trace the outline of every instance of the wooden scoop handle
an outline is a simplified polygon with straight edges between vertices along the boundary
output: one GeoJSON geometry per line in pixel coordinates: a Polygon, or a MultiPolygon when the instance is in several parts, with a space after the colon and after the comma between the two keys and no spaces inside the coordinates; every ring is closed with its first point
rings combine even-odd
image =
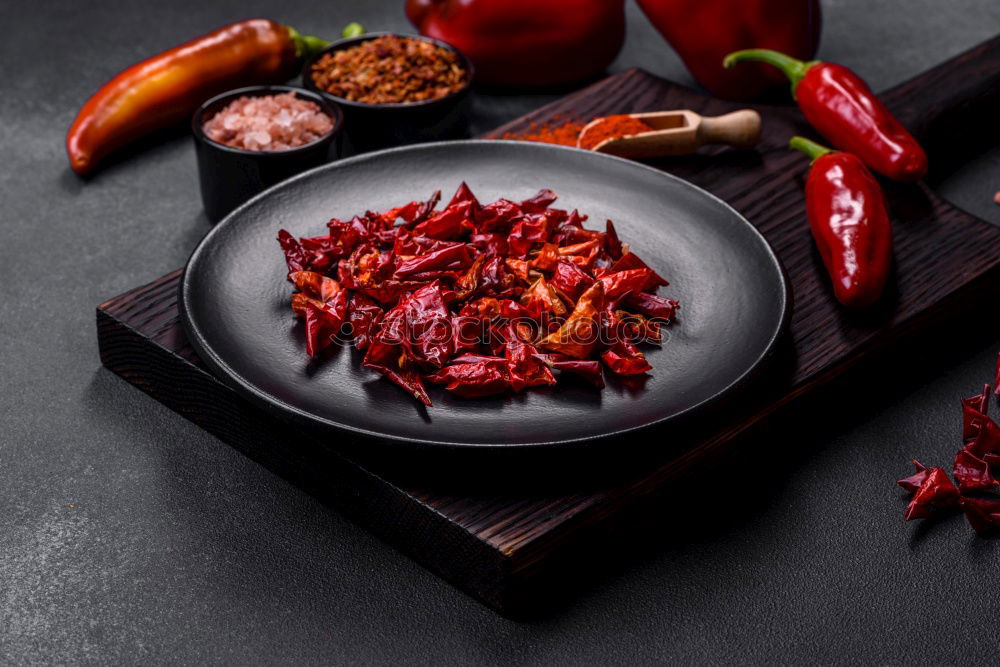
{"type": "Polygon", "coordinates": [[[716,117],[703,117],[699,125],[697,136],[699,146],[711,144],[724,144],[743,149],[750,149],[759,142],[761,134],[761,117],[756,111],[749,109],[744,109],[716,117]]]}

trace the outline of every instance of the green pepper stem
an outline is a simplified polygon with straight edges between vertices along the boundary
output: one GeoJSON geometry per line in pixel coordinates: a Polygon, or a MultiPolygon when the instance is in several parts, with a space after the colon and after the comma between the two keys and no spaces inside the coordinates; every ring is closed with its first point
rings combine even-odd
{"type": "Polygon", "coordinates": [[[770,49],[749,49],[733,52],[726,56],[723,61],[723,67],[729,68],[740,62],[763,62],[775,66],[787,76],[791,84],[792,94],[794,98],[796,89],[808,69],[820,61],[803,61],[770,49]]]}
{"type": "Polygon", "coordinates": [[[287,25],[290,38],[295,46],[296,56],[299,58],[307,58],[324,49],[330,45],[329,41],[314,37],[301,35],[298,31],[287,25]]]}
{"type": "Polygon", "coordinates": [[[343,38],[349,38],[359,36],[365,34],[366,30],[359,22],[351,22],[344,27],[341,33],[343,38]]]}
{"type": "Polygon", "coordinates": [[[789,147],[803,153],[810,158],[811,163],[823,156],[837,152],[801,136],[793,136],[789,142],[789,147]]]}

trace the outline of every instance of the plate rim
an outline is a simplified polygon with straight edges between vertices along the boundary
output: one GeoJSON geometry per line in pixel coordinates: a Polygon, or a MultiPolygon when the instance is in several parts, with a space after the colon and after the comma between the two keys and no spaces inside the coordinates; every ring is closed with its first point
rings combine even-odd
{"type": "Polygon", "coordinates": [[[607,154],[558,145],[514,140],[466,139],[412,144],[373,151],[326,163],[302,172],[268,188],[234,209],[208,231],[192,252],[185,264],[178,288],[178,309],[182,325],[191,346],[216,379],[263,408],[312,426],[348,432],[390,447],[447,449],[456,450],[534,450],[583,446],[620,437],[625,434],[640,432],[689,417],[733,393],[754,377],[771,356],[788,327],[792,308],[791,288],[785,267],[766,237],[742,214],[722,199],[687,180],[643,163],[607,154]],[[650,171],[700,193],[727,209],[752,231],[760,241],[777,270],[779,280],[781,304],[778,322],[762,351],[744,372],[727,385],[701,401],[673,414],[642,424],[599,434],[530,442],[502,443],[462,442],[405,436],[379,432],[331,420],[289,404],[259,389],[226,364],[207,343],[191,317],[187,304],[190,293],[191,269],[216,235],[244,211],[272,194],[323,171],[334,171],[361,162],[377,160],[386,155],[452,145],[480,145],[533,146],[528,150],[567,151],[588,154],[590,158],[628,164],[632,168],[650,171]]]}

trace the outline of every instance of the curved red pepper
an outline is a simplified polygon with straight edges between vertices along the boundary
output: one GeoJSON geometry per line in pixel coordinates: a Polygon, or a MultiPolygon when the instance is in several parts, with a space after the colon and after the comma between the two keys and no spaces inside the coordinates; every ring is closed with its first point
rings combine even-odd
{"type": "Polygon", "coordinates": [[[255,84],[282,83],[295,74],[300,66],[300,57],[325,47],[329,42],[300,35],[293,29],[266,19],[252,19],[229,25],[132,66],[115,76],[88,100],[78,114],[67,134],[66,147],[72,169],[79,174],[88,173],[109,153],[144,135],[187,119],[197,107],[207,99],[227,90],[255,84]]]}
{"type": "Polygon", "coordinates": [[[774,49],[805,59],[813,58],[818,47],[821,25],[821,11],[819,0],[638,0],[638,4],[656,28],[677,52],[690,72],[699,83],[715,95],[731,99],[753,99],[782,80],[765,67],[756,65],[731,72],[722,66],[722,58],[733,51],[758,47],[774,49]]]}
{"type": "Polygon", "coordinates": [[[876,302],[882,293],[892,261],[892,232],[881,188],[860,159],[852,154],[832,151],[801,137],[793,137],[790,146],[805,153],[813,159],[806,185],[806,201],[807,215],[814,238],[831,279],[836,299],[847,307],[866,307],[876,302]]]}
{"type": "Polygon", "coordinates": [[[808,122],[837,148],[857,155],[873,170],[891,179],[904,182],[918,181],[927,173],[928,165],[926,153],[917,141],[873,93],[867,84],[853,72],[841,66],[817,61],[807,62],[768,49],[753,49],[732,53],[725,58],[725,67],[731,67],[738,62],[753,61],[766,62],[779,68],[791,82],[793,95],[808,122]]]}
{"type": "Polygon", "coordinates": [[[573,82],[599,74],[612,62],[623,44],[625,31],[624,0],[406,0],[406,15],[421,34],[450,43],[471,59],[476,69],[476,80],[491,84],[521,86],[543,86],[573,82]]]}

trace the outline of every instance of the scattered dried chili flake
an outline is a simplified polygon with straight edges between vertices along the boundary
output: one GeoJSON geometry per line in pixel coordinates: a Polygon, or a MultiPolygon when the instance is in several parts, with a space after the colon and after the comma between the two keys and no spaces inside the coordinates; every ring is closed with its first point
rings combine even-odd
{"type": "MultiPolygon", "coordinates": [[[[991,466],[1000,466],[1000,426],[988,416],[991,386],[986,384],[980,394],[962,399],[963,421],[963,439],[967,444],[957,452],[953,467],[953,474],[958,484],[954,485],[941,468],[928,469],[914,459],[915,474],[896,482],[914,495],[908,506],[904,517],[906,521],[929,516],[936,510],[961,508],[977,534],[983,535],[1000,531],[1000,501],[985,501],[969,497],[965,494],[993,491],[1000,487],[1000,482],[991,473],[991,466]]],[[[1000,373],[1000,355],[998,355],[998,373],[1000,373]]]]}
{"type": "Polygon", "coordinates": [[[976,533],[982,536],[992,535],[1000,531],[1000,501],[987,501],[970,498],[962,498],[960,504],[968,521],[976,533]]]}
{"type": "Polygon", "coordinates": [[[929,470],[915,459],[911,459],[916,470],[914,474],[906,478],[898,480],[896,483],[911,493],[915,493],[919,488],[929,474],[929,470]]]}
{"type": "Polygon", "coordinates": [[[987,416],[979,423],[980,427],[977,435],[965,448],[981,458],[992,452],[1000,452],[1000,425],[987,416]]]}
{"type": "Polygon", "coordinates": [[[984,460],[978,457],[967,449],[962,449],[957,453],[954,463],[953,474],[958,484],[959,491],[964,494],[972,492],[994,490],[1000,483],[991,474],[989,464],[984,460]]]}
{"type": "Polygon", "coordinates": [[[387,35],[361,42],[350,47],[326,53],[313,64],[310,74],[317,87],[333,95],[350,101],[371,104],[388,104],[422,102],[441,98],[460,90],[468,84],[468,73],[454,51],[422,39],[387,35]]]}
{"type": "Polygon", "coordinates": [[[974,440],[979,433],[984,422],[988,419],[987,414],[991,387],[985,384],[983,391],[979,394],[968,398],[962,399],[963,421],[963,440],[967,442],[974,440]]]}
{"type": "Polygon", "coordinates": [[[362,365],[385,376],[425,405],[432,405],[423,381],[440,384],[459,397],[479,397],[552,385],[563,375],[575,375],[598,387],[604,387],[601,361],[612,372],[623,376],[644,374],[652,368],[637,345],[662,342],[661,331],[678,307],[677,301],[653,294],[667,282],[623,244],[609,221],[604,232],[584,229],[585,216],[552,207],[557,195],[547,189],[520,203],[502,199],[483,206],[463,182],[449,203],[438,211],[440,191],[424,202],[416,201],[383,213],[369,212],[348,220],[331,219],[325,236],[297,239],[283,229],[277,234],[293,286],[292,311],[305,321],[306,354],[317,355],[334,341],[351,342],[365,353],[362,365]]]}
{"type": "Polygon", "coordinates": [[[998,353],[997,358],[995,374],[994,385],[994,394],[1000,397],[1000,353],[998,353]]]}
{"type": "Polygon", "coordinates": [[[960,496],[959,492],[944,470],[939,468],[928,469],[928,474],[917,490],[907,508],[904,517],[905,521],[928,517],[936,510],[958,508],[960,496]]]}

